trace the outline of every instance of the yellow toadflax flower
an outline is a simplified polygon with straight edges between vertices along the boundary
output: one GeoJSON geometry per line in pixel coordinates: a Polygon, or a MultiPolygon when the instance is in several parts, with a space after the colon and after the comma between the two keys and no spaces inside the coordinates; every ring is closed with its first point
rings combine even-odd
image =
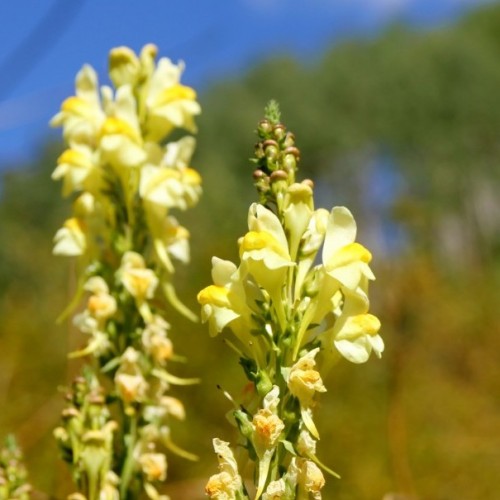
{"type": "Polygon", "coordinates": [[[143,257],[139,253],[129,251],[124,254],[119,272],[121,277],[121,282],[130,294],[139,302],[152,298],[159,281],[154,272],[150,269],[146,268],[143,257]]]}
{"type": "Polygon", "coordinates": [[[147,132],[147,139],[151,141],[161,141],[173,128],[183,128],[195,133],[196,129],[193,117],[200,114],[200,107],[196,99],[196,92],[191,88],[180,83],[180,79],[184,68],[183,63],[176,65],[166,58],[161,58],[158,62],[157,66],[150,78],[145,99],[147,114],[146,128],[147,132]]]}
{"type": "Polygon", "coordinates": [[[54,116],[50,122],[51,126],[62,126],[65,140],[71,145],[76,143],[91,146],[96,144],[97,137],[105,117],[104,113],[101,107],[101,102],[98,89],[97,76],[93,68],[88,65],[84,65],[77,75],[76,80],[76,95],[68,98],[63,102],[60,112],[54,116]]]}
{"type": "Polygon", "coordinates": [[[219,463],[219,473],[211,476],[205,488],[206,493],[212,500],[236,500],[238,493],[241,499],[243,485],[241,477],[238,472],[238,467],[236,461],[228,443],[216,438],[213,441],[214,449],[217,455],[219,463]]]}
{"type": "Polygon", "coordinates": [[[74,217],[65,221],[63,227],[57,231],[54,237],[54,246],[53,251],[54,255],[79,256],[84,254],[87,248],[86,229],[84,222],[78,218],[74,217]]]}
{"type": "Polygon", "coordinates": [[[316,366],[315,357],[319,351],[319,348],[315,348],[307,353],[296,362],[291,368],[282,370],[289,389],[294,396],[298,398],[300,404],[302,417],[305,424],[308,429],[314,437],[319,438],[318,432],[314,423],[309,410],[312,406],[314,396],[316,392],[327,392],[319,373],[314,367],[316,366]]]}

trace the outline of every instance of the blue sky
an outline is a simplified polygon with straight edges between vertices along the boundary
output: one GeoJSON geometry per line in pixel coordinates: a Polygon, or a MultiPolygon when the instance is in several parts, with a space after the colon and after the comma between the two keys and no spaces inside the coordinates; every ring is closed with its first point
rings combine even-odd
{"type": "Polygon", "coordinates": [[[0,72],[0,170],[17,161],[33,158],[42,142],[49,136],[58,136],[59,131],[49,131],[47,122],[58,110],[61,101],[73,92],[74,76],[83,63],[91,63],[105,79],[107,52],[114,46],[127,45],[138,51],[145,43],[153,42],[160,47],[160,55],[186,62],[184,81],[201,91],[218,79],[237,76],[259,61],[278,53],[290,53],[305,61],[314,60],[335,41],[348,37],[371,36],[392,21],[401,20],[422,28],[450,22],[467,9],[487,2],[479,0],[176,0],[12,0],[0,2],[0,72]]]}

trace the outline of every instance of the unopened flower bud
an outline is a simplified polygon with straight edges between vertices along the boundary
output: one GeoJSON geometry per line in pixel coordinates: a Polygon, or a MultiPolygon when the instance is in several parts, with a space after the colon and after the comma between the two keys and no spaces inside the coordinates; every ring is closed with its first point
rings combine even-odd
{"type": "Polygon", "coordinates": [[[287,148],[295,145],[295,135],[291,132],[287,132],[286,136],[285,137],[283,145],[287,148]]]}
{"type": "Polygon", "coordinates": [[[288,179],[288,175],[286,171],[282,170],[277,170],[273,172],[272,173],[270,177],[271,181],[272,182],[285,181],[288,179]]]}
{"type": "Polygon", "coordinates": [[[255,383],[256,387],[257,393],[262,397],[269,393],[273,386],[272,382],[268,374],[263,370],[259,370],[258,374],[257,374],[255,383]]]}
{"type": "Polygon", "coordinates": [[[314,182],[310,179],[303,179],[301,183],[305,185],[310,187],[312,190],[314,187],[314,182]]]}
{"type": "Polygon", "coordinates": [[[276,140],[280,140],[284,138],[286,133],[286,127],[282,124],[276,124],[273,129],[273,133],[276,140]]]}
{"type": "Polygon", "coordinates": [[[253,432],[253,427],[249,419],[248,414],[241,410],[234,410],[233,414],[239,429],[242,435],[250,440],[253,432]]]}
{"type": "Polygon", "coordinates": [[[296,157],[297,161],[300,159],[300,151],[297,147],[293,146],[290,146],[285,149],[283,153],[286,155],[291,154],[292,154],[296,157]]]}
{"type": "Polygon", "coordinates": [[[276,141],[272,140],[266,140],[263,144],[264,149],[266,157],[269,161],[274,161],[277,157],[279,153],[279,146],[276,141]]]}
{"type": "Polygon", "coordinates": [[[252,174],[254,181],[258,181],[266,177],[266,174],[260,169],[256,169],[252,174]]]}
{"type": "Polygon", "coordinates": [[[262,143],[260,142],[255,145],[254,152],[256,158],[259,159],[263,158],[265,155],[262,143]]]}
{"type": "Polygon", "coordinates": [[[109,63],[109,71],[110,77],[116,87],[127,84],[134,85],[136,82],[140,72],[140,63],[138,58],[134,52],[127,47],[118,47],[110,50],[109,63]]]}
{"type": "Polygon", "coordinates": [[[258,127],[258,133],[261,135],[265,136],[271,132],[272,130],[272,125],[269,120],[265,119],[259,122],[258,127]]]}
{"type": "Polygon", "coordinates": [[[283,166],[287,171],[292,172],[296,170],[297,166],[297,162],[296,157],[292,154],[288,154],[284,156],[283,162],[283,166]]]}

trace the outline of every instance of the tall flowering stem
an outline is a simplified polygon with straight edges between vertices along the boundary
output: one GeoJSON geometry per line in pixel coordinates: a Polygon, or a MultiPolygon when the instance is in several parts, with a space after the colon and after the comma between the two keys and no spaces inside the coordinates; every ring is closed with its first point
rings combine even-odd
{"type": "Polygon", "coordinates": [[[214,499],[320,499],[325,481],[323,471],[337,475],[321,463],[315,454],[319,433],[314,421],[314,410],[317,393],[326,392],[323,378],[334,362],[343,357],[354,363],[365,363],[373,351],[379,358],[384,348],[379,332],[380,321],[369,313],[368,284],[374,277],[369,266],[372,254],[356,240],[356,224],[350,211],[344,207],[335,207],[330,211],[314,208],[313,185],[311,180],[295,181],[300,157],[294,135],[281,123],[277,103],[271,102],[266,111],[266,118],[259,123],[254,162],[256,166],[253,176],[260,200],[251,205],[248,214],[248,232],[239,239],[239,264],[213,257],[212,283],[198,294],[203,320],[207,322],[212,337],[224,331],[228,343],[238,354],[246,376],[254,388],[253,398],[235,407],[233,415],[240,434],[240,444],[246,451],[247,459],[254,463],[254,488],[245,487],[234,453],[227,443],[215,438],[214,447],[219,459],[219,473],[211,477],[206,487],[207,494],[214,499]]]}
{"type": "Polygon", "coordinates": [[[190,134],[176,141],[166,142],[174,130],[196,131],[194,117],[201,112],[194,89],[180,83],[183,66],[163,57],[156,62],[157,47],[147,44],[138,55],[126,47],[117,47],[109,53],[109,75],[113,86],[99,86],[96,71],[86,64],[76,76],[76,94],[66,99],[50,124],[61,127],[68,147],[59,158],[52,177],[63,182],[63,195],[73,198],[73,214],[55,234],[54,254],[76,257],[78,280],[76,295],[64,316],[72,313],[77,305],[83,304],[83,308],[72,320],[86,338],[82,348],[70,354],[70,358],[85,358],[85,369],[67,393],[67,406],[63,412],[63,424],[54,431],[64,457],[70,464],[78,490],[71,498],[106,499],[147,497],[153,499],[166,498],[157,491],[167,472],[166,449],[193,458],[173,443],[170,434],[170,418],[185,419],[182,402],[168,394],[170,385],[197,383],[195,379],[181,379],[170,372],[170,362],[183,359],[175,354],[169,334],[170,326],[165,318],[170,305],[192,319],[197,318],[177,298],[172,282],[175,262],[187,263],[189,259],[188,230],[179,224],[172,211],[188,209],[197,202],[201,192],[201,177],[189,164],[196,142],[190,134]]]}

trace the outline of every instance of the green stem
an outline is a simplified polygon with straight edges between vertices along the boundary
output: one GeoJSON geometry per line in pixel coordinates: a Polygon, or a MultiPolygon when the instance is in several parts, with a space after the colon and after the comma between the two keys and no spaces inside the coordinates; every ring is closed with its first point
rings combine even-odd
{"type": "Polygon", "coordinates": [[[125,499],[127,498],[126,494],[131,480],[135,464],[134,457],[134,449],[137,437],[137,415],[134,413],[130,418],[129,433],[124,438],[127,451],[125,461],[122,469],[120,485],[120,498],[125,499]]]}

